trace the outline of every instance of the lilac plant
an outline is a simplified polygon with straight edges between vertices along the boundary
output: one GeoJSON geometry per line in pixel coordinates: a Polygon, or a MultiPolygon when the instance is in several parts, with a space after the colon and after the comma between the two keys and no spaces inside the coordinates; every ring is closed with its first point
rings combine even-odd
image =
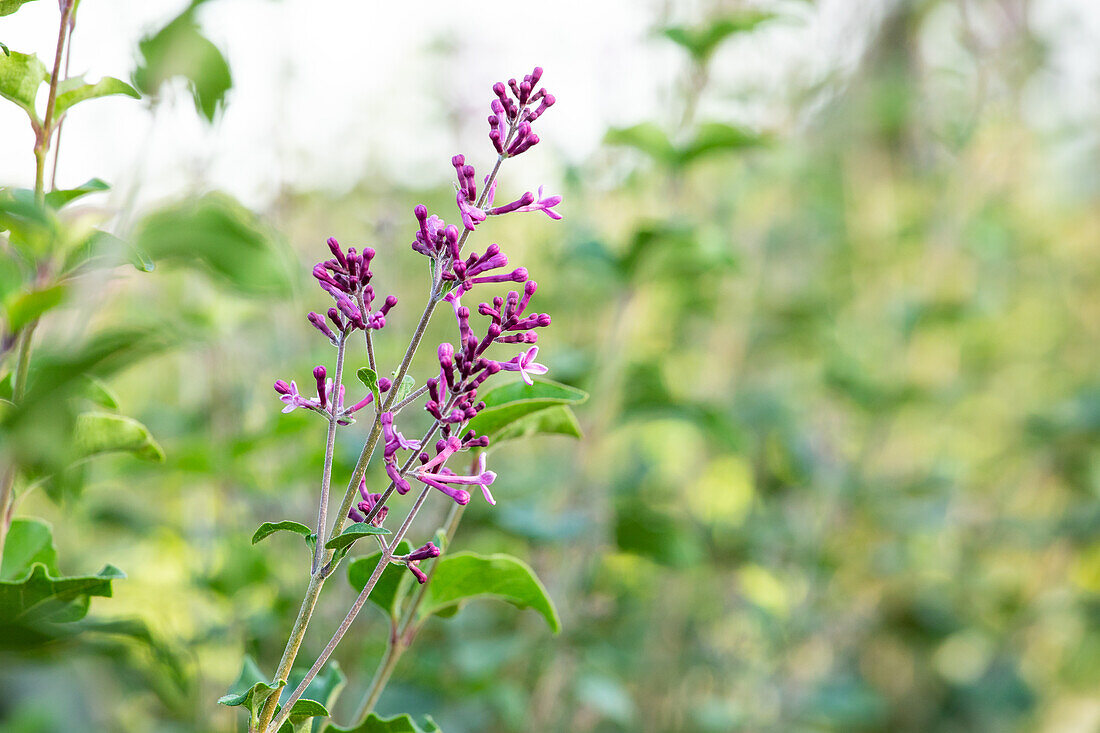
{"type": "MultiPolygon", "coordinates": [[[[250,699],[254,708],[249,730],[262,732],[280,730],[363,606],[384,572],[393,565],[406,569],[420,585],[431,579],[420,563],[439,558],[459,516],[453,512],[445,539],[435,538],[408,552],[399,550],[419,512],[433,494],[461,510],[478,492],[490,506],[497,503],[490,489],[498,475],[487,467],[485,448],[491,439],[470,426],[486,408],[487,383],[505,372],[515,372],[527,386],[548,369],[536,362],[538,331],[550,325],[552,317],[531,307],[538,288],[525,266],[515,266],[496,242],[474,252],[467,241],[489,217],[541,211],[554,220],[562,197],[527,192],[509,203],[494,206],[501,165],[538,145],[534,124],[555,102],[555,97],[539,86],[543,70],[536,67],[529,76],[494,85],[488,120],[490,140],[496,153],[495,165],[482,177],[462,154],[453,156],[457,213],[450,224],[423,205],[415,206],[411,248],[429,260],[429,296],[392,380],[381,376],[374,345],[399,298],[376,293],[372,280],[377,252],[371,248],[342,247],[334,238],[327,241],[330,257],[317,264],[311,273],[332,302],[323,312],[310,312],[306,319],[336,350],[332,368],[320,364],[313,371],[313,385],[300,389],[296,381],[277,380],[274,387],[285,412],[302,408],[326,418],[328,428],[315,532],[297,524],[312,546],[311,581],[272,682],[256,686],[267,697],[250,699]],[[294,692],[279,706],[280,691],[292,669],[322,587],[357,538],[374,536],[381,551],[374,569],[345,618],[294,692]],[[368,414],[373,423],[330,527],[328,519],[336,431],[368,414]],[[443,303],[455,325],[453,340],[436,345],[437,368],[419,389],[412,389],[408,371],[436,308],[443,303]],[[410,439],[401,431],[405,409],[422,401],[431,425],[419,438],[410,439]],[[367,365],[356,372],[363,389],[350,396],[345,372],[352,342],[361,339],[367,365]],[[367,486],[366,470],[380,441],[387,486],[376,493],[367,486]],[[406,509],[391,505],[394,493],[416,497],[406,509]],[[396,528],[384,527],[392,509],[406,513],[396,528]],[[496,292],[502,285],[513,287],[503,295],[496,292]]],[[[378,690],[368,694],[361,713],[367,714],[378,690]]]]}

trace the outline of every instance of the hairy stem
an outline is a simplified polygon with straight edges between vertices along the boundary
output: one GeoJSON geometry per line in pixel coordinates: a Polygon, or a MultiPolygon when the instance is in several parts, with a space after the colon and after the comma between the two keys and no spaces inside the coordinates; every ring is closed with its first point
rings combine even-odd
{"type": "Polygon", "coordinates": [[[385,568],[393,558],[394,551],[405,535],[426,500],[430,487],[424,487],[409,513],[387,548],[382,554],[378,564],[346,616],[320,655],[308,671],[299,685],[285,703],[279,716],[275,720],[271,728],[278,730],[289,714],[294,705],[329,658],[347,631],[365,603],[385,568]]]}
{"type": "Polygon", "coordinates": [[[333,386],[333,395],[329,409],[329,422],[327,436],[316,532],[317,536],[312,565],[312,573],[317,574],[326,540],[327,514],[331,473],[338,420],[337,413],[344,363],[347,332],[342,332],[339,338],[336,365],[333,386]]]}

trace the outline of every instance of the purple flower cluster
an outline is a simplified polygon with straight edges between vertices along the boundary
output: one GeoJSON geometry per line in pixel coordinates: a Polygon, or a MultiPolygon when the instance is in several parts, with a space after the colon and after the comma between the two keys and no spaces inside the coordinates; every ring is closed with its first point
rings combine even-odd
{"type": "MultiPolygon", "coordinates": [[[[493,207],[497,187],[496,176],[502,161],[526,152],[540,141],[531,126],[556,100],[538,85],[543,71],[537,67],[530,75],[493,85],[489,137],[497,153],[496,165],[479,181],[474,167],[461,153],[450,160],[457,176],[456,201],[461,227],[449,224],[420,204],[412,211],[418,224],[410,247],[431,260],[432,290],[430,308],[445,300],[453,311],[458,332],[456,342],[437,345],[438,374],[426,380],[426,411],[435,422],[423,441],[406,439],[395,424],[396,412],[404,403],[395,406],[393,396],[377,408],[385,471],[395,491],[403,496],[411,490],[410,478],[445,495],[461,506],[469,503],[472,487],[477,486],[489,505],[497,503],[490,490],[497,474],[487,469],[484,449],[490,441],[466,426],[487,405],[477,397],[485,381],[499,372],[514,371],[528,384],[533,384],[532,375],[545,374],[548,368],[534,361],[538,353],[536,330],[550,325],[551,319],[547,313],[527,312],[538,287],[524,267],[509,268],[509,260],[496,243],[463,256],[465,241],[488,217],[520,212],[542,211],[552,219],[562,218],[554,209],[562,197],[526,192],[510,203],[493,207]],[[460,299],[478,287],[515,282],[516,288],[505,295],[489,297],[477,306],[477,313],[489,321],[475,332],[470,310],[460,299]],[[446,466],[453,455],[476,450],[476,462],[467,475],[446,466]],[[527,346],[520,353],[499,357],[489,353],[494,344],[527,346]],[[439,431],[433,452],[425,445],[439,431]],[[405,461],[399,461],[398,451],[408,451],[405,461]]],[[[335,302],[325,316],[311,312],[307,320],[341,350],[352,330],[380,330],[397,299],[389,295],[378,310],[372,310],[375,297],[370,266],[376,252],[370,248],[343,250],[334,238],[327,241],[333,257],[314,266],[313,275],[335,302]]],[[[340,425],[349,424],[352,414],[374,401],[372,395],[345,409],[343,385],[336,389],[321,365],[314,370],[317,398],[302,397],[295,382],[276,381],[275,388],[285,405],[284,413],[300,407],[328,415],[340,425]]],[[[350,520],[381,525],[389,509],[383,504],[390,493],[370,493],[364,479],[359,486],[361,500],[347,513],[350,520]]],[[[440,549],[430,542],[410,554],[392,560],[405,564],[421,583],[427,579],[417,563],[439,555],[440,549]]],[[[389,379],[379,378],[379,392],[388,393],[393,386],[389,379]]]]}

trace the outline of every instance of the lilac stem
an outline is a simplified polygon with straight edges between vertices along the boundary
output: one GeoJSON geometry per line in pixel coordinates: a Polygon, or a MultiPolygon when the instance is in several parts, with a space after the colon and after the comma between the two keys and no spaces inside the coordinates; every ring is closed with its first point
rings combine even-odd
{"type": "Polygon", "coordinates": [[[317,522],[317,537],[312,564],[312,573],[316,574],[320,566],[326,540],[327,514],[331,476],[337,425],[337,412],[345,355],[347,332],[342,332],[339,338],[335,373],[333,385],[333,395],[328,413],[329,422],[317,522]]]}
{"type": "Polygon", "coordinates": [[[283,706],[282,711],[272,724],[273,729],[277,731],[289,715],[294,705],[300,698],[309,684],[327,661],[365,603],[385,568],[389,564],[398,545],[404,537],[426,499],[430,488],[424,487],[412,508],[390,544],[384,552],[371,576],[344,619],[320,655],[283,706]]]}

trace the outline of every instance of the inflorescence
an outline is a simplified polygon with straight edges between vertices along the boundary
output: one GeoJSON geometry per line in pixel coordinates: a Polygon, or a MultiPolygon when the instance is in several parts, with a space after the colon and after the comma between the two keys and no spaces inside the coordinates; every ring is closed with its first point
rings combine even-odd
{"type": "MultiPolygon", "coordinates": [[[[562,198],[529,191],[510,203],[493,207],[497,185],[496,176],[503,161],[526,152],[540,141],[532,126],[555,102],[554,96],[538,86],[543,70],[537,67],[528,76],[494,84],[488,136],[498,156],[492,171],[481,179],[480,193],[475,168],[460,154],[450,160],[457,174],[456,201],[461,228],[417,205],[413,212],[418,225],[411,247],[431,261],[433,303],[447,301],[457,324],[457,339],[437,345],[438,373],[427,380],[425,410],[434,420],[440,436],[430,447],[404,437],[395,424],[394,395],[375,408],[384,441],[383,462],[393,489],[403,495],[411,490],[410,479],[437,490],[462,506],[470,501],[470,488],[477,486],[489,505],[497,503],[489,489],[497,475],[487,469],[484,449],[490,440],[465,427],[486,405],[477,397],[485,381],[503,371],[516,371],[525,383],[533,384],[532,375],[546,374],[548,368],[536,362],[538,330],[551,324],[550,315],[527,310],[538,287],[524,266],[508,269],[509,260],[496,243],[463,257],[465,239],[489,217],[519,212],[541,211],[554,220],[562,218],[554,209],[562,198]],[[471,310],[461,299],[482,285],[516,283],[516,289],[478,304],[475,312],[489,320],[482,328],[471,323],[471,310]],[[459,473],[445,465],[454,455],[476,450],[477,462],[469,474],[459,473]],[[494,344],[527,346],[519,353],[503,359],[495,354],[494,344]],[[399,451],[407,451],[415,460],[398,461],[399,451]]],[[[312,311],[307,318],[335,347],[342,348],[350,333],[360,330],[368,332],[381,330],[398,299],[390,294],[376,311],[371,265],[376,253],[371,247],[343,249],[334,238],[327,241],[333,257],[315,265],[313,275],[334,302],[324,316],[312,311]]],[[[343,384],[336,390],[323,365],[313,369],[318,394],[314,399],[301,395],[295,382],[276,381],[274,387],[287,412],[300,408],[322,414],[340,426],[354,422],[353,415],[374,401],[373,392],[346,408],[343,384]]],[[[364,478],[358,489],[362,500],[348,512],[349,519],[381,526],[389,509],[383,503],[387,494],[370,492],[364,478]]],[[[430,542],[407,555],[392,558],[405,566],[423,583],[427,579],[417,563],[440,555],[440,549],[430,542]]],[[[389,379],[378,378],[379,393],[385,395],[394,387],[389,379]]]]}

